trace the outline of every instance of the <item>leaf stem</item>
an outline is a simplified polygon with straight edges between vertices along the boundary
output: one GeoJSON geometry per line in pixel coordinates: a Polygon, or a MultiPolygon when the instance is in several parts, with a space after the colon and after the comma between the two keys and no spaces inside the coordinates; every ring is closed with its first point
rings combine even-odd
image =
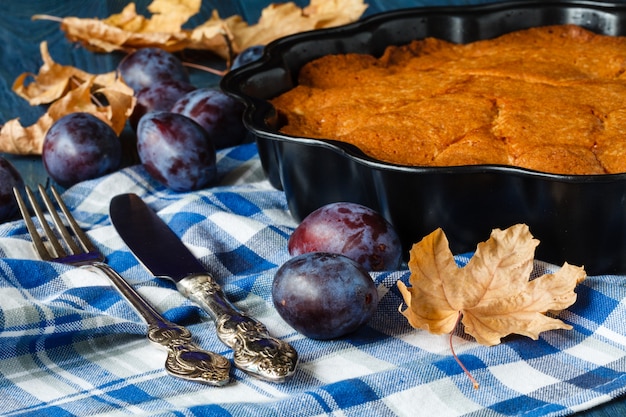
{"type": "Polygon", "coordinates": [[[35,14],[37,15],[33,15],[31,19],[34,20],[48,20],[58,22],[62,22],[63,20],[62,18],[54,16],[43,14],[35,14]]]}
{"type": "MultiPolygon", "coordinates": [[[[473,384],[474,389],[479,389],[480,385],[476,379],[472,375],[464,365],[458,357],[455,352],[452,342],[453,332],[450,332],[449,339],[449,345],[453,356],[456,361],[473,384]]],[[[462,314],[459,310],[455,328],[457,328],[462,318],[462,314]]]]}
{"type": "Polygon", "coordinates": [[[192,68],[198,69],[215,75],[222,76],[226,74],[226,71],[223,71],[219,70],[206,66],[187,62],[183,62],[183,65],[192,68]]]}

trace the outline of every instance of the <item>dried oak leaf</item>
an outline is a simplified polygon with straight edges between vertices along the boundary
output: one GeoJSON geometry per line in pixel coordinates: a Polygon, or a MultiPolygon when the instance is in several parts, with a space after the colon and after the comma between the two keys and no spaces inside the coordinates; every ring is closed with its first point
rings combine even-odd
{"type": "MultiPolygon", "coordinates": [[[[279,37],[308,30],[339,25],[357,20],[367,7],[362,0],[312,0],[309,6],[300,9],[293,3],[273,4],[264,9],[258,24],[248,25],[238,14],[222,20],[215,10],[209,20],[191,29],[182,29],[189,18],[200,11],[201,0],[154,0],[147,8],[152,14],[150,18],[137,14],[135,3],[130,3],[119,13],[104,19],[69,17],[60,19],[62,29],[70,41],[83,43],[89,49],[99,52],[111,52],[117,50],[130,50],[146,47],[158,47],[171,52],[187,49],[209,50],[224,58],[229,58],[231,51],[237,53],[251,45],[264,44],[279,37]]],[[[35,19],[46,19],[51,17],[36,15],[35,19]]]]}
{"type": "Polygon", "coordinates": [[[121,133],[128,118],[132,112],[135,102],[132,89],[125,84],[112,73],[94,75],[70,66],[59,65],[51,59],[44,41],[40,47],[44,63],[39,72],[32,82],[26,85],[26,79],[33,75],[25,73],[19,76],[13,86],[14,91],[33,105],[51,103],[46,112],[32,125],[25,127],[20,123],[19,118],[10,120],[4,124],[0,130],[0,152],[27,155],[41,155],[45,135],[52,124],[61,117],[74,112],[89,112],[109,124],[117,134],[121,133]],[[105,98],[106,104],[101,104],[93,98],[100,96],[105,98]]]}
{"type": "Polygon", "coordinates": [[[571,327],[558,319],[547,316],[545,312],[564,310],[576,301],[575,286],[586,278],[585,269],[565,263],[555,274],[547,274],[530,280],[533,265],[534,251],[539,242],[530,233],[528,226],[520,223],[505,230],[495,229],[488,240],[479,244],[474,255],[465,267],[459,268],[456,264],[443,231],[438,229],[413,246],[410,252],[409,268],[411,272],[409,289],[401,280],[397,284],[407,306],[402,313],[413,327],[423,329],[435,334],[449,333],[453,331],[460,313],[467,334],[472,335],[478,343],[489,346],[499,344],[502,337],[513,333],[527,336],[536,340],[541,332],[556,329],[571,329],[571,327]]]}

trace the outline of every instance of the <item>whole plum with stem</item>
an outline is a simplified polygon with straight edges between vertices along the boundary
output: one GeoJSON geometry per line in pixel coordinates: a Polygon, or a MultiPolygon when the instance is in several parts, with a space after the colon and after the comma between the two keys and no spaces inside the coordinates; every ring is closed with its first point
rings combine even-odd
{"type": "Polygon", "coordinates": [[[242,118],[245,105],[217,88],[200,88],[186,94],[175,103],[170,111],[182,114],[194,120],[207,131],[216,148],[220,149],[237,145],[243,141],[247,134],[242,118]]]}
{"type": "Polygon", "coordinates": [[[118,65],[118,71],[121,76],[123,81],[136,92],[157,82],[168,80],[175,80],[189,83],[190,81],[188,72],[182,62],[174,55],[160,48],[154,47],[140,48],[129,54],[122,59],[118,65]]]}
{"type": "Polygon", "coordinates": [[[342,254],[358,262],[368,271],[394,270],[399,267],[402,259],[402,247],[398,234],[391,224],[379,213],[365,206],[349,202],[334,202],[317,209],[304,218],[291,235],[288,242],[289,253],[294,256],[309,252],[322,251],[342,254]]]}
{"type": "Polygon", "coordinates": [[[11,162],[0,155],[0,223],[11,220],[17,212],[17,207],[13,193],[13,187],[20,189],[24,188],[24,183],[20,173],[11,162]]]}
{"type": "Polygon", "coordinates": [[[142,117],[137,128],[137,150],[141,162],[151,176],[172,190],[180,192],[202,189],[215,180],[217,176],[216,157],[215,148],[205,130],[191,119],[180,114],[168,112],[151,112],[142,117]]]}
{"type": "Polygon", "coordinates": [[[97,178],[117,170],[121,163],[122,152],[119,138],[111,126],[90,113],[80,112],[75,112],[62,117],[55,122],[46,133],[43,144],[42,159],[45,168],[50,177],[60,185],[64,187],[68,187],[82,181],[97,178]]]}
{"type": "Polygon", "coordinates": [[[334,339],[353,332],[369,320],[376,310],[379,300],[376,287],[368,272],[350,258],[338,254],[319,252],[310,252],[289,259],[276,272],[272,285],[272,299],[277,312],[289,325],[302,334],[313,339],[334,339]]]}

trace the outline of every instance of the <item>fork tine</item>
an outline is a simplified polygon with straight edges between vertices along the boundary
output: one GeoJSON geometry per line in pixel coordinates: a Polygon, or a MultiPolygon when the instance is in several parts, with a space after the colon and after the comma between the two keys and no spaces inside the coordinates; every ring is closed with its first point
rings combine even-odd
{"type": "Polygon", "coordinates": [[[96,252],[98,251],[84,231],[78,224],[61,197],[58,192],[54,187],[50,187],[53,195],[60,209],[64,215],[68,223],[74,234],[83,248],[87,252],[96,252]]]}
{"type": "MultiPolygon", "coordinates": [[[[73,254],[77,254],[82,252],[81,248],[76,244],[68,230],[65,226],[63,222],[57,212],[53,202],[48,196],[43,186],[39,184],[38,190],[47,209],[50,215],[57,230],[61,235],[73,254]]],[[[55,198],[59,203],[60,199],[55,195],[55,198]]],[[[67,218],[68,216],[64,210],[64,214],[67,218]]],[[[52,186],[53,195],[55,191],[52,186]]]]}
{"type": "MultiPolygon", "coordinates": [[[[37,252],[43,260],[51,260],[52,256],[40,236],[34,223],[31,218],[31,216],[24,200],[21,195],[20,191],[17,187],[13,187],[13,192],[15,196],[19,210],[24,220],[29,234],[37,252]]],[[[30,190],[26,186],[27,194],[30,190]]],[[[30,194],[29,199],[30,201],[30,194]]]]}
{"type": "Polygon", "coordinates": [[[39,223],[43,230],[49,243],[50,243],[56,253],[56,257],[63,257],[67,256],[67,252],[63,247],[54,233],[47,220],[44,213],[35,196],[31,189],[29,187],[25,187],[28,199],[33,210],[34,211],[39,223]]]}
{"type": "Polygon", "coordinates": [[[47,220],[41,207],[37,201],[32,191],[29,187],[25,187],[29,201],[42,228],[49,242],[55,250],[57,257],[64,257],[68,254],[54,233],[47,220]]]}

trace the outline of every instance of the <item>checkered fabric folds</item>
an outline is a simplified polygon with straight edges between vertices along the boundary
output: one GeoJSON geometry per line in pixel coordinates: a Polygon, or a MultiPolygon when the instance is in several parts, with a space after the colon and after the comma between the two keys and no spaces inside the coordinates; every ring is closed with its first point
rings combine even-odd
{"type": "MultiPolygon", "coordinates": [[[[272,334],[288,341],[298,350],[301,362],[295,377],[283,385],[260,381],[233,369],[231,385],[218,388],[172,378],[164,370],[165,351],[146,340],[146,325],[103,276],[77,267],[40,261],[33,250],[21,219],[0,225],[0,412],[3,416],[39,415],[52,416],[144,415],[157,416],[315,416],[328,415],[361,416],[553,416],[568,415],[612,399],[626,391],[626,276],[591,276],[577,287],[578,302],[558,316],[574,327],[573,331],[545,331],[537,342],[521,336],[507,337],[500,346],[484,347],[459,332],[451,338],[457,354],[481,386],[477,391],[452,356],[448,336],[436,336],[411,328],[397,309],[403,300],[394,284],[400,279],[408,284],[408,270],[372,273],[381,297],[378,310],[368,325],[353,334],[333,341],[315,341],[299,335],[279,318],[271,302],[271,283],[276,269],[289,258],[286,241],[297,223],[290,216],[283,192],[273,189],[264,177],[254,143],[219,151],[220,184],[198,192],[174,193],[153,181],[139,165],[100,179],[81,183],[63,192],[64,200],[98,247],[106,254],[108,263],[132,283],[168,319],[189,327],[199,345],[232,358],[232,353],[214,336],[214,326],[207,315],[176,291],[172,282],[151,276],[132,255],[108,221],[108,203],[115,194],[134,192],[161,216],[223,286],[227,295],[238,307],[264,322],[272,334]]],[[[536,262],[537,275],[557,267],[536,262]]],[[[458,255],[457,260],[462,266],[469,255],[458,255]]]]}

